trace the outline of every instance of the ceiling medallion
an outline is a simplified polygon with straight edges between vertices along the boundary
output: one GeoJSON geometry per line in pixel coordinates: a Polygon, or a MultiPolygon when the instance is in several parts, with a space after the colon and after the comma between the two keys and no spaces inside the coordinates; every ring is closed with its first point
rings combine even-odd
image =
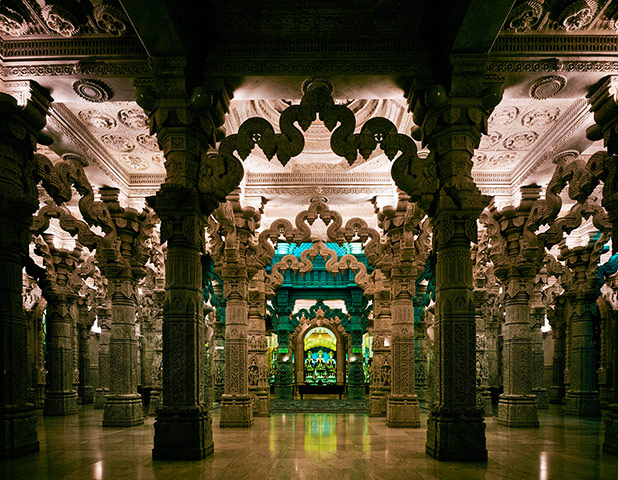
{"type": "Polygon", "coordinates": [[[78,113],[79,118],[85,123],[93,128],[98,129],[110,130],[115,128],[117,124],[116,120],[108,114],[94,110],[85,110],[78,113]]]}
{"type": "Polygon", "coordinates": [[[513,106],[501,108],[493,112],[491,116],[488,121],[490,125],[495,126],[505,126],[510,124],[514,122],[519,115],[519,111],[517,107],[513,106]]]}
{"type": "Polygon", "coordinates": [[[130,152],[134,150],[135,146],[130,140],[120,135],[112,134],[108,134],[101,137],[101,141],[107,146],[114,150],[121,152],[130,152]]]}
{"type": "Polygon", "coordinates": [[[529,93],[530,96],[535,99],[547,99],[552,97],[563,91],[567,83],[566,77],[551,75],[553,76],[547,76],[540,78],[534,82],[530,88],[529,93]]]}
{"type": "Polygon", "coordinates": [[[125,126],[129,128],[136,129],[145,129],[148,125],[148,118],[142,110],[138,108],[130,108],[128,109],[123,109],[118,112],[118,118],[121,123],[125,126]]]}
{"type": "Polygon", "coordinates": [[[539,135],[533,131],[523,132],[512,135],[506,139],[503,143],[504,147],[509,150],[520,150],[525,149],[530,146],[535,142],[539,135]]]}
{"type": "Polygon", "coordinates": [[[78,96],[88,101],[96,103],[101,103],[110,100],[113,94],[111,89],[108,85],[101,81],[88,79],[82,79],[73,83],[73,89],[78,96]]]}
{"type": "Polygon", "coordinates": [[[148,161],[140,156],[134,155],[124,155],[120,158],[124,164],[136,170],[147,170],[149,166],[148,161]]]}

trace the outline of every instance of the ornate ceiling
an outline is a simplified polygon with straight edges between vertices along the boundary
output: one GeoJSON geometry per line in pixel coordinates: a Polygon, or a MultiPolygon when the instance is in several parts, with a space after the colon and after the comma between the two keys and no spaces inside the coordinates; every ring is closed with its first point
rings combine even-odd
{"type": "MultiPolygon", "coordinates": [[[[19,96],[27,80],[34,80],[49,89],[55,101],[47,128],[56,140],[51,147],[57,156],[76,153],[88,161],[87,173],[94,184],[118,186],[129,204],[137,206],[156,191],[165,176],[164,160],[155,139],[149,135],[146,116],[134,100],[134,79],[148,73],[148,57],[162,52],[172,54],[195,39],[190,55],[202,55],[205,76],[226,77],[235,89],[225,127],[228,133],[234,133],[243,120],[256,115],[268,119],[277,129],[279,113],[301,99],[301,82],[309,76],[326,75],[333,81],[335,101],[349,106],[357,117],[357,132],[367,119],[380,115],[393,121],[400,132],[409,134],[414,123],[403,94],[410,82],[430,76],[440,81],[443,52],[479,46],[489,43],[488,78],[505,83],[505,97],[489,119],[489,130],[476,153],[473,176],[484,193],[495,195],[499,205],[518,201],[518,187],[532,183],[547,184],[557,159],[565,155],[590,155],[603,145],[586,140],[585,131],[592,123],[587,97],[605,77],[618,72],[618,2],[590,0],[521,1],[496,3],[484,17],[483,26],[498,22],[493,37],[474,25],[475,11],[483,2],[465,1],[451,11],[439,12],[435,1],[308,2],[263,1],[203,2],[200,12],[208,15],[213,31],[190,28],[196,20],[185,15],[186,27],[169,34],[168,24],[179,20],[162,12],[172,4],[166,0],[151,1],[152,15],[141,14],[134,0],[5,0],[0,6],[0,88],[19,96]],[[157,18],[156,28],[143,26],[157,18]]],[[[245,203],[258,205],[266,201],[265,219],[291,215],[315,196],[326,197],[339,208],[371,216],[374,202],[382,204],[392,201],[396,192],[390,174],[390,162],[380,152],[350,164],[330,151],[330,132],[318,122],[306,132],[306,150],[283,167],[277,160],[268,161],[257,149],[247,158],[242,186],[245,203]]]]}

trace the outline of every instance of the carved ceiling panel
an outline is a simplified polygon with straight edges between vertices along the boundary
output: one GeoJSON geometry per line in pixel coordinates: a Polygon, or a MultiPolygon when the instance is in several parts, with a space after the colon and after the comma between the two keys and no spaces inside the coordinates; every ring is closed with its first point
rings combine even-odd
{"type": "Polygon", "coordinates": [[[129,174],[136,173],[165,174],[163,155],[159,149],[156,138],[150,135],[148,129],[147,118],[142,109],[133,102],[107,102],[102,104],[84,103],[64,103],[68,109],[80,122],[91,136],[91,140],[95,141],[118,163],[116,164],[129,174]]]}

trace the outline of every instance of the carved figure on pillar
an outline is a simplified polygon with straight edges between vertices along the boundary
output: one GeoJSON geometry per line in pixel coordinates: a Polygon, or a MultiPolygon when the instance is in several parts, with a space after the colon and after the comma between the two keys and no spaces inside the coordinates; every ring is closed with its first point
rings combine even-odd
{"type": "Polygon", "coordinates": [[[249,392],[254,397],[253,416],[270,416],[270,405],[269,368],[267,356],[267,346],[265,321],[266,307],[266,299],[265,272],[260,271],[250,283],[249,288],[248,348],[249,362],[249,392]]]}

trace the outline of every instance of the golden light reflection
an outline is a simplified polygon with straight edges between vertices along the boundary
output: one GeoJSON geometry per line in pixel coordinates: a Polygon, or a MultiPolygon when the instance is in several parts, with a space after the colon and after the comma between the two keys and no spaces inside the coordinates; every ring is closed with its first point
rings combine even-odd
{"type": "Polygon", "coordinates": [[[548,478],[547,452],[542,451],[544,452],[540,452],[540,456],[539,475],[539,480],[547,480],[548,478]]]}
{"type": "Polygon", "coordinates": [[[304,416],[304,424],[305,428],[304,433],[304,451],[318,452],[319,450],[323,452],[333,452],[337,451],[337,433],[336,429],[337,417],[335,414],[313,414],[304,416]]]}
{"type": "Polygon", "coordinates": [[[103,462],[102,460],[95,463],[94,462],[93,468],[94,466],[93,478],[96,480],[102,480],[103,478],[103,462]]]}

